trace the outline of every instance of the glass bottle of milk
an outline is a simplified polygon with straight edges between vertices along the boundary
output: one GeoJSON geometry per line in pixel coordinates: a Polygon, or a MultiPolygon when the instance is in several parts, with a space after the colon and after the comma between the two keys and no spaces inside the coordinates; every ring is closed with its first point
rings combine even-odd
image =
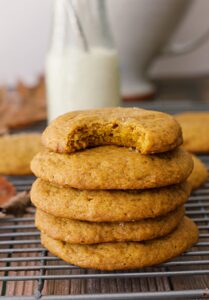
{"type": "Polygon", "coordinates": [[[50,121],[62,114],[69,111],[94,108],[118,106],[120,102],[118,56],[113,44],[106,14],[105,0],[55,0],[54,5],[54,14],[51,43],[46,60],[46,78],[47,90],[48,112],[48,120],[50,121]]]}

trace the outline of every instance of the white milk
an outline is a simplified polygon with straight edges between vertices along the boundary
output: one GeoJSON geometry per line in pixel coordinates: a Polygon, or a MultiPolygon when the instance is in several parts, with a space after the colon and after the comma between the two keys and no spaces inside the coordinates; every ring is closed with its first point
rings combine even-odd
{"type": "Polygon", "coordinates": [[[118,106],[120,102],[119,79],[118,61],[116,51],[100,48],[93,48],[86,52],[75,49],[67,49],[63,55],[58,54],[52,51],[48,53],[46,64],[46,75],[48,106],[48,119],[49,121],[66,112],[70,111],[94,108],[118,106]]]}

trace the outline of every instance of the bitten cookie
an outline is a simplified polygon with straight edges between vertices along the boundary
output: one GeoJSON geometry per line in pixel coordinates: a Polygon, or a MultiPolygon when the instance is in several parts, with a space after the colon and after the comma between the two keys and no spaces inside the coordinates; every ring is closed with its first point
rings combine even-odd
{"type": "Polygon", "coordinates": [[[158,111],[152,111],[136,108],[119,108],[113,108],[99,109],[71,112],[68,113],[59,117],[50,124],[43,133],[43,142],[46,147],[55,152],[65,153],[69,153],[90,147],[104,145],[116,145],[136,148],[140,152],[144,154],[164,152],[174,149],[182,143],[182,135],[180,126],[172,116],[158,111]]]}
{"type": "Polygon", "coordinates": [[[178,148],[172,151],[164,153],[149,155],[143,155],[131,149],[114,146],[101,146],[70,154],[61,154],[52,152],[45,150],[37,154],[34,158],[31,165],[32,170],[36,176],[45,180],[55,183],[59,185],[68,186],[80,189],[146,189],[165,186],[179,183],[185,181],[192,171],[193,167],[193,161],[191,155],[182,148],[178,148]]]}
{"type": "Polygon", "coordinates": [[[184,146],[188,151],[195,153],[208,153],[209,151],[209,112],[185,112],[187,113],[182,113],[175,116],[177,120],[180,124],[183,132],[184,146]]]}
{"type": "Polygon", "coordinates": [[[45,233],[50,237],[54,239],[77,244],[92,244],[108,242],[129,241],[140,241],[152,239],[164,236],[166,235],[176,228],[184,216],[184,209],[182,205],[175,210],[166,215],[161,217],[133,222],[112,222],[106,223],[102,222],[98,223],[94,222],[79,221],[63,218],[55,217],[38,209],[36,212],[35,223],[37,228],[41,231],[45,233]]]}
{"type": "Polygon", "coordinates": [[[72,244],[52,239],[44,233],[41,234],[41,243],[51,252],[67,262],[85,268],[90,268],[104,270],[112,270],[127,269],[142,268],[146,266],[150,266],[164,262],[182,253],[192,246],[193,244],[197,242],[198,236],[198,231],[197,227],[191,219],[184,217],[183,221],[182,221],[175,231],[164,237],[157,239],[141,242],[129,242],[105,243],[90,245],[86,245],[72,244]]]}
{"type": "Polygon", "coordinates": [[[41,135],[37,133],[25,133],[23,134],[6,135],[0,137],[0,174],[9,175],[24,175],[31,174],[30,163],[35,154],[42,150],[41,141],[41,135]]]}
{"type": "Polygon", "coordinates": [[[58,217],[96,222],[111,222],[132,221],[147,218],[152,218],[164,215],[184,204],[188,199],[190,192],[190,185],[187,183],[165,187],[159,189],[141,190],[131,190],[127,191],[115,190],[110,191],[106,190],[81,190],[65,187],[60,187],[49,183],[38,178],[33,184],[31,191],[31,200],[35,206],[41,210],[58,217]]]}
{"type": "Polygon", "coordinates": [[[199,188],[202,185],[206,182],[207,182],[208,176],[208,171],[207,167],[199,158],[194,155],[192,155],[193,160],[194,162],[194,166],[193,170],[191,174],[188,178],[188,181],[191,186],[192,190],[199,188]]]}

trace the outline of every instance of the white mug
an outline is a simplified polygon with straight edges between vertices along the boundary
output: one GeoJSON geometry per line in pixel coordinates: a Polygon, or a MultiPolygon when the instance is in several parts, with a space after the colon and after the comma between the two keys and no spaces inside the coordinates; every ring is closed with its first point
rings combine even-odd
{"type": "Polygon", "coordinates": [[[123,97],[129,99],[131,98],[136,99],[147,97],[154,94],[155,88],[147,78],[147,70],[157,55],[164,53],[175,54],[181,54],[190,51],[207,39],[209,35],[209,30],[200,37],[193,41],[187,41],[183,44],[173,45],[168,46],[168,42],[172,34],[184,16],[185,13],[193,1],[191,0],[109,0],[108,4],[109,20],[112,28],[115,41],[119,54],[121,67],[122,91],[123,97]]]}

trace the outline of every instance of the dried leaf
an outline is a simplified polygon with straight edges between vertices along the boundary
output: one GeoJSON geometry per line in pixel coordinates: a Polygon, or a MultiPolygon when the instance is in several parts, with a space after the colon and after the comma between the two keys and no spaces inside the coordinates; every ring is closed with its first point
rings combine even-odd
{"type": "Polygon", "coordinates": [[[6,217],[5,216],[5,214],[1,212],[0,213],[0,218],[6,217]]]}
{"type": "Polygon", "coordinates": [[[25,208],[27,207],[30,202],[30,199],[29,192],[23,191],[24,192],[20,192],[10,198],[9,201],[2,206],[3,212],[10,213],[20,213],[24,212],[25,208]]]}
{"type": "Polygon", "coordinates": [[[12,197],[16,194],[16,190],[12,183],[11,183],[5,178],[4,177],[0,177],[0,208],[2,208],[7,204],[11,197],[12,197]]]}
{"type": "Polygon", "coordinates": [[[26,208],[30,201],[29,192],[24,191],[16,194],[16,190],[13,184],[9,182],[6,178],[2,177],[0,177],[0,218],[5,216],[6,213],[15,213],[15,214],[24,212],[25,208],[26,208]]]}
{"type": "Polygon", "coordinates": [[[22,82],[18,82],[16,88],[12,90],[4,87],[0,88],[0,129],[4,130],[4,128],[17,128],[28,125],[32,123],[46,119],[46,102],[45,83],[43,77],[40,77],[37,84],[33,87],[29,87],[22,82]]]}

